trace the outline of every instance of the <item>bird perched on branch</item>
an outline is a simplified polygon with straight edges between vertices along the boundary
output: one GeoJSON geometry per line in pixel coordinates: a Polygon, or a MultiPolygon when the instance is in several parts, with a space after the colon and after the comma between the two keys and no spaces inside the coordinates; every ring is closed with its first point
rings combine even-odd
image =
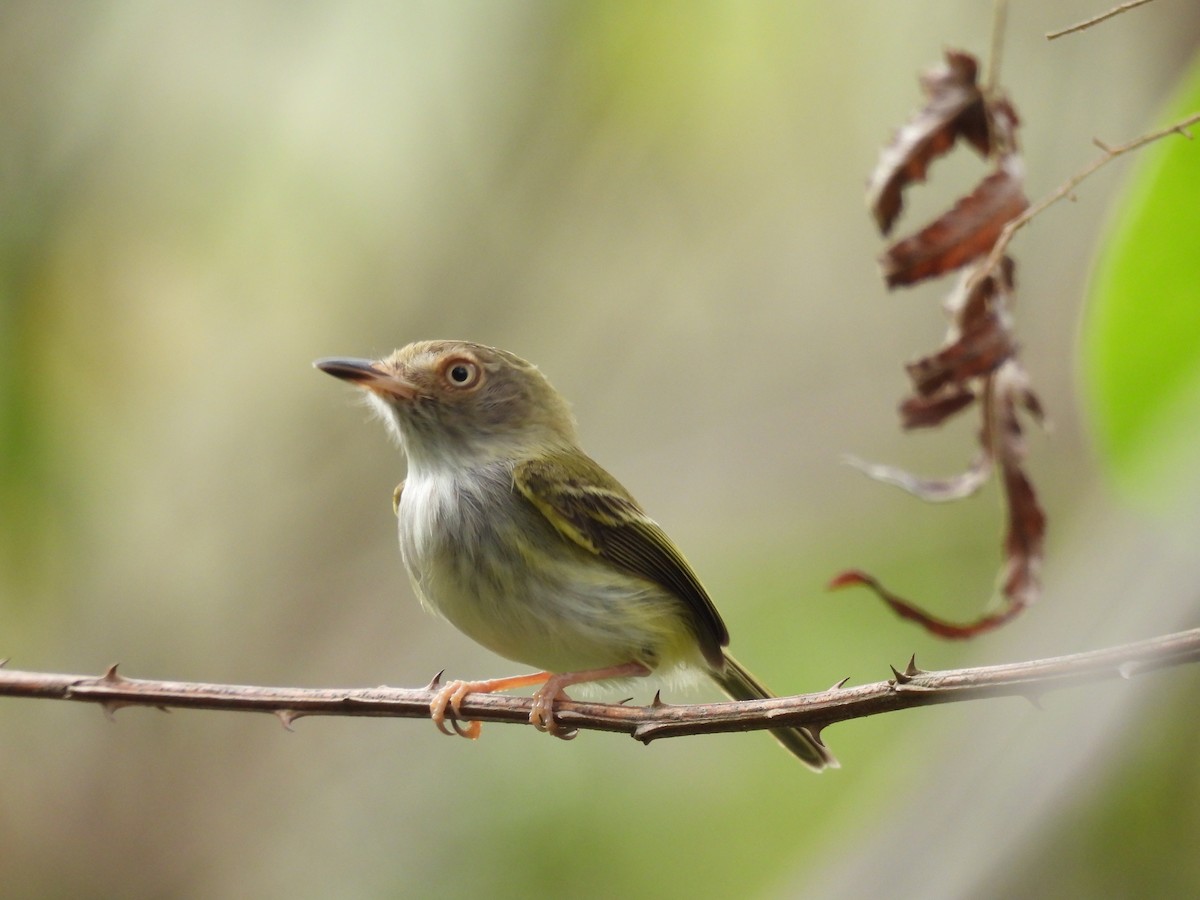
{"type": "MultiPolygon", "coordinates": [[[[709,595],[678,548],[618,481],[580,449],[569,405],[535,366],[507,351],[464,341],[425,341],[407,345],[381,361],[329,357],[315,362],[316,368],[361,388],[405,450],[409,471],[395,498],[403,560],[421,603],[479,643],[508,659],[540,669],[538,673],[483,681],[455,681],[442,686],[431,706],[433,720],[443,732],[448,709],[458,733],[477,738],[480,723],[458,724],[465,695],[539,684],[529,720],[536,728],[564,738],[574,735],[556,722],[553,705],[569,686],[589,682],[606,682],[680,670],[704,673],[735,700],[765,699],[773,695],[725,650],[729,634],[709,595]]],[[[794,726],[771,731],[780,743],[814,770],[837,765],[836,760],[810,730],[794,726]]]]}

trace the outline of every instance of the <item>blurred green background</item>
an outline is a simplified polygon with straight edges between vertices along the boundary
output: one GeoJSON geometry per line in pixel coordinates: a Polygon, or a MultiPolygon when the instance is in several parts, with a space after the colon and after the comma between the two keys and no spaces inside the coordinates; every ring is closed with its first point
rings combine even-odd
{"type": "MultiPolygon", "coordinates": [[[[949,617],[970,618],[984,607],[998,564],[1001,518],[994,486],[966,504],[929,508],[840,464],[846,452],[931,473],[958,470],[974,453],[971,417],[939,433],[903,437],[895,426],[903,363],[942,341],[941,283],[887,296],[873,261],[881,247],[862,202],[865,179],[892,131],[921,103],[915,77],[949,46],[986,52],[991,6],[983,2],[834,3],[5,3],[0,9],[0,653],[17,669],[96,673],[117,660],[127,676],[311,686],[419,685],[444,666],[451,676],[487,677],[514,670],[419,610],[400,565],[389,498],[404,464],[349,390],[309,368],[318,355],[380,355],[415,338],[462,337],[503,346],[537,362],[574,404],[587,450],[622,479],[687,552],[727,618],[735,652],[780,693],[882,679],[913,652],[926,668],[1001,662],[1093,648],[1197,624],[1199,509],[1185,504],[1152,518],[1110,495],[1080,410],[1076,346],[1087,275],[1111,209],[1137,162],[1115,162],[1016,240],[1023,359],[1054,421],[1050,436],[1031,435],[1031,471],[1051,519],[1044,600],[1003,632],[964,646],[942,644],[892,617],[865,593],[825,594],[821,585],[843,567],[862,567],[949,617]]],[[[825,735],[844,768],[814,777],[760,734],[639,743],[590,733],[567,745],[522,728],[488,726],[480,743],[445,739],[426,722],[305,718],[291,735],[269,716],[124,710],[113,723],[85,705],[0,700],[0,881],[7,896],[221,897],[1058,896],[1194,895],[1200,888],[1199,675],[1183,670],[1047,696],[1042,711],[1016,699],[917,711],[839,725],[825,735]]],[[[1022,117],[1030,197],[1041,197],[1096,154],[1092,136],[1119,143],[1153,127],[1197,46],[1200,6],[1167,0],[1053,44],[1042,35],[1099,10],[1100,3],[1012,4],[1002,76],[1022,117]]],[[[982,165],[964,150],[935,167],[931,187],[911,191],[904,231],[932,216],[981,176],[982,165]]]]}

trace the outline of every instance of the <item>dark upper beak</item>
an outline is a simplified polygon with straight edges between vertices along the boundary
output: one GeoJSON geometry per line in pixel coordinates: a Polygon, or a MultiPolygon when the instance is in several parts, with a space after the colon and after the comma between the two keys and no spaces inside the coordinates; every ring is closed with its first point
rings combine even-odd
{"type": "Polygon", "coordinates": [[[383,396],[398,399],[411,400],[417,393],[416,386],[384,370],[379,363],[371,360],[355,358],[323,358],[314,361],[313,365],[321,371],[383,396]]]}

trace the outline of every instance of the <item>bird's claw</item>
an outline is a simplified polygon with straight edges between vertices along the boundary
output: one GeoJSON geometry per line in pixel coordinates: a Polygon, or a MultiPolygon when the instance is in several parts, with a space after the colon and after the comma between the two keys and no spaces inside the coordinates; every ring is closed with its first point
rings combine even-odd
{"type": "Polygon", "coordinates": [[[563,740],[573,740],[578,734],[577,729],[561,727],[554,714],[553,705],[557,698],[567,696],[561,689],[548,690],[544,688],[533,695],[533,703],[530,714],[530,724],[539,731],[546,733],[563,740]]]}
{"type": "Polygon", "coordinates": [[[449,736],[457,735],[473,740],[478,739],[482,726],[478,721],[461,722],[461,705],[467,694],[477,687],[476,683],[456,680],[448,683],[438,689],[430,704],[431,716],[433,722],[440,732],[449,736]],[[452,730],[446,726],[447,706],[449,708],[452,730]]]}

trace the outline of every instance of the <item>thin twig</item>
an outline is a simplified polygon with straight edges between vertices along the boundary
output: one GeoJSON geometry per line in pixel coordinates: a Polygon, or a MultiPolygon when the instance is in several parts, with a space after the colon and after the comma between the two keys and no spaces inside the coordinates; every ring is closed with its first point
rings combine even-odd
{"type": "MultiPolygon", "coordinates": [[[[659,738],[708,733],[743,731],[803,725],[817,732],[834,723],[913,707],[1005,696],[1020,696],[1035,700],[1047,691],[1088,682],[1113,679],[1200,661],[1200,628],[1106,649],[1026,662],[924,673],[912,662],[888,681],[847,688],[839,685],[821,693],[754,701],[640,707],[563,701],[555,705],[560,725],[574,729],[626,733],[645,743],[659,738]]],[[[288,729],[297,718],[312,715],[429,718],[434,688],[312,689],[174,682],[124,678],[112,667],[101,677],[0,670],[0,695],[97,703],[110,714],[123,705],[267,712],[276,715],[288,729]]],[[[462,705],[462,714],[471,721],[528,723],[531,699],[492,694],[468,694],[462,705]]]]}
{"type": "Polygon", "coordinates": [[[1119,146],[1111,147],[1096,139],[1092,142],[1103,151],[1103,155],[1086,166],[1070,178],[1051,194],[1029,207],[1021,214],[1008,222],[1001,232],[983,264],[976,268],[967,287],[969,291],[998,265],[1014,235],[1034,218],[1059,201],[1072,195],[1078,185],[1112,160],[1171,134],[1179,134],[1189,139],[1193,138],[1186,128],[1200,121],[1200,113],[1193,113],[1184,119],[1160,130],[1146,134],[1119,146]]]}
{"type": "Polygon", "coordinates": [[[1122,3],[1106,12],[1058,31],[1047,33],[1046,38],[1050,40],[1087,29],[1108,19],[1150,2],[1152,0],[1128,0],[1128,2],[1122,3]]]}

